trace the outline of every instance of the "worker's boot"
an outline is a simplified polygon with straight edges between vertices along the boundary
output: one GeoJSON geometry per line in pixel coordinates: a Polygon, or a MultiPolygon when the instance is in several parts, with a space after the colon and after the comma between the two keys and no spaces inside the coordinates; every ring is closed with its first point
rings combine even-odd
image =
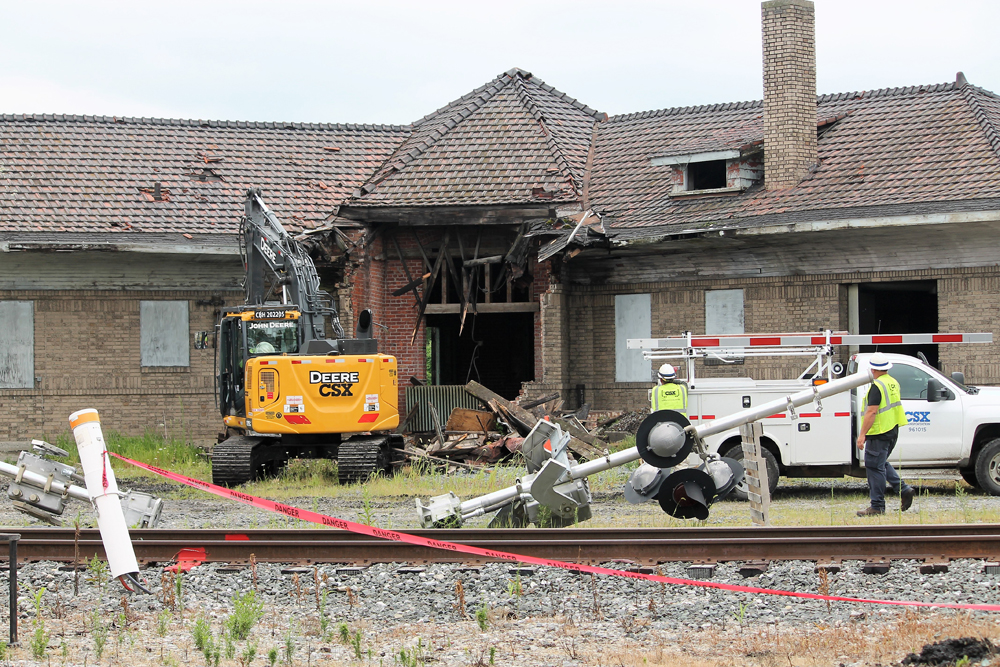
{"type": "Polygon", "coordinates": [[[861,517],[879,515],[885,515],[885,509],[877,509],[870,506],[863,510],[858,511],[856,514],[861,517]]]}
{"type": "Polygon", "coordinates": [[[901,491],[901,511],[907,511],[911,506],[916,493],[912,487],[907,487],[901,491]]]}

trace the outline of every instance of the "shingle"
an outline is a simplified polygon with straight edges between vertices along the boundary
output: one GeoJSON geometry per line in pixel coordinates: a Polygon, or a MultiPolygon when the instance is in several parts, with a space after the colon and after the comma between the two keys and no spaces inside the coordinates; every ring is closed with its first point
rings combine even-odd
{"type": "Polygon", "coordinates": [[[294,233],[307,223],[321,223],[409,135],[409,128],[377,126],[364,130],[343,125],[313,124],[313,129],[286,130],[287,124],[122,118],[50,115],[3,115],[0,131],[0,231],[111,231],[131,225],[132,231],[163,232],[236,232],[245,188],[262,186],[270,204],[294,233]],[[209,153],[223,160],[212,163],[212,170],[225,180],[201,182],[187,175],[206,167],[202,155],[209,153]],[[139,188],[152,188],[157,181],[170,193],[170,201],[150,202],[139,188]],[[286,184],[307,172],[309,179],[289,188],[286,184]],[[333,143],[342,149],[334,153],[323,149],[333,143]],[[294,154],[299,164],[291,164],[287,157],[294,154]]]}

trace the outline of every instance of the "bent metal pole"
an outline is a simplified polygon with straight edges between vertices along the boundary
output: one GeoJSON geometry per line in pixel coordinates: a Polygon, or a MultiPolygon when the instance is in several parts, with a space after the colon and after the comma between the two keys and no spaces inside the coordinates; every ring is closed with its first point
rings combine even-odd
{"type": "Polygon", "coordinates": [[[116,578],[126,575],[136,576],[139,570],[122,509],[117,483],[109,461],[97,410],[85,408],[70,415],[69,420],[77,444],[88,492],[96,508],[98,524],[112,576],[116,578]]]}
{"type": "MultiPolygon", "coordinates": [[[[810,386],[800,391],[755,407],[746,409],[692,428],[698,438],[703,438],[800,406],[859,387],[872,381],[873,377],[870,369],[822,384],[810,386]]],[[[460,511],[464,518],[482,514],[499,504],[524,494],[530,494],[532,481],[536,478],[534,474],[521,479],[520,484],[460,503],[460,511]]],[[[581,479],[605,470],[620,466],[641,458],[637,448],[633,447],[601,458],[570,467],[566,478],[559,483],[581,479]]]]}

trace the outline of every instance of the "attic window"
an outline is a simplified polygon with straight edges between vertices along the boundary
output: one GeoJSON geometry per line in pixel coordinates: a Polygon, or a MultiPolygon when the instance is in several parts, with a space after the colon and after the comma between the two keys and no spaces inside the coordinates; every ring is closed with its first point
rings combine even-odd
{"type": "Polygon", "coordinates": [[[671,190],[670,197],[679,197],[696,194],[715,195],[741,193],[763,177],[763,163],[760,149],[746,151],[733,149],[667,156],[651,157],[651,165],[671,167],[669,173],[664,175],[670,179],[671,190]]]}
{"type": "Polygon", "coordinates": [[[688,190],[701,190],[727,188],[726,169],[726,160],[722,160],[713,160],[702,162],[693,162],[688,165],[688,190]]]}

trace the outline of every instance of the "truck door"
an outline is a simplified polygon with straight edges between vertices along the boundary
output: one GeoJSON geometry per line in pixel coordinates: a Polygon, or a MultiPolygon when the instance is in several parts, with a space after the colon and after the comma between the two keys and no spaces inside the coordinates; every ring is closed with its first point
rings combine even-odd
{"type": "Polygon", "coordinates": [[[907,466],[932,464],[941,465],[955,462],[961,458],[964,419],[961,397],[951,390],[949,400],[927,402],[927,385],[930,378],[941,379],[922,367],[896,362],[888,373],[900,383],[902,402],[909,424],[900,428],[900,435],[890,460],[894,465],[899,462],[907,466]]]}

